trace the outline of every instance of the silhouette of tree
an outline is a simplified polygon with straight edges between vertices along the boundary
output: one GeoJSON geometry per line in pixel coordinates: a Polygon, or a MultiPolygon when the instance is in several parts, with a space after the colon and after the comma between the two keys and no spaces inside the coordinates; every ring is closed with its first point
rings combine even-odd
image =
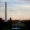
{"type": "Polygon", "coordinates": [[[4,23],[4,22],[2,18],[0,18],[0,29],[2,30],[4,26],[3,27],[4,23]]]}
{"type": "Polygon", "coordinates": [[[11,29],[12,27],[12,20],[10,16],[10,20],[8,22],[8,29],[11,29]]]}

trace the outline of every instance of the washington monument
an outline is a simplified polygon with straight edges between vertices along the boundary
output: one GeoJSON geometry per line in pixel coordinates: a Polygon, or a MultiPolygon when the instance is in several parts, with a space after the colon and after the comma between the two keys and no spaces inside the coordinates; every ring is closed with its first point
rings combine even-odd
{"type": "Polygon", "coordinates": [[[5,21],[7,21],[7,2],[5,2],[5,21]]]}

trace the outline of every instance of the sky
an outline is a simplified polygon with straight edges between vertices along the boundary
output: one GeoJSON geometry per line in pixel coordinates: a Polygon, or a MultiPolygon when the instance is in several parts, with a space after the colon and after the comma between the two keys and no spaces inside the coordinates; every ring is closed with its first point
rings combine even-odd
{"type": "Polygon", "coordinates": [[[0,0],[0,18],[1,16],[4,20],[5,16],[5,2],[7,2],[7,18],[8,20],[11,16],[12,19],[22,19],[20,20],[26,19],[30,19],[30,0],[0,0]]]}

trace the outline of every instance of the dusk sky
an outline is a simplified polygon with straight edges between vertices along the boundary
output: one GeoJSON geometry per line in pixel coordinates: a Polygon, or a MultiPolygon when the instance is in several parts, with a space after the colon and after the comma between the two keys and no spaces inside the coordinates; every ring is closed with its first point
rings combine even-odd
{"type": "Polygon", "coordinates": [[[8,20],[11,16],[12,18],[13,19],[23,19],[21,20],[26,19],[30,19],[30,0],[4,0],[0,0],[0,18],[1,16],[4,20],[5,16],[5,1],[7,2],[7,18],[8,20]]]}

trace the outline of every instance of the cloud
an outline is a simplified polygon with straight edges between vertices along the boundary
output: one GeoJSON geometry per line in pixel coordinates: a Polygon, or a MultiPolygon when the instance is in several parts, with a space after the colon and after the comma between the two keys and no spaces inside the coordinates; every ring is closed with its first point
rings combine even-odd
{"type": "Polygon", "coordinates": [[[30,6],[30,0],[0,0],[3,2],[7,1],[8,4],[29,4],[30,6]]]}
{"type": "Polygon", "coordinates": [[[30,1],[30,0],[23,0],[26,1],[30,1]]]}
{"type": "Polygon", "coordinates": [[[16,0],[19,1],[25,1],[23,0],[16,0]]]}

